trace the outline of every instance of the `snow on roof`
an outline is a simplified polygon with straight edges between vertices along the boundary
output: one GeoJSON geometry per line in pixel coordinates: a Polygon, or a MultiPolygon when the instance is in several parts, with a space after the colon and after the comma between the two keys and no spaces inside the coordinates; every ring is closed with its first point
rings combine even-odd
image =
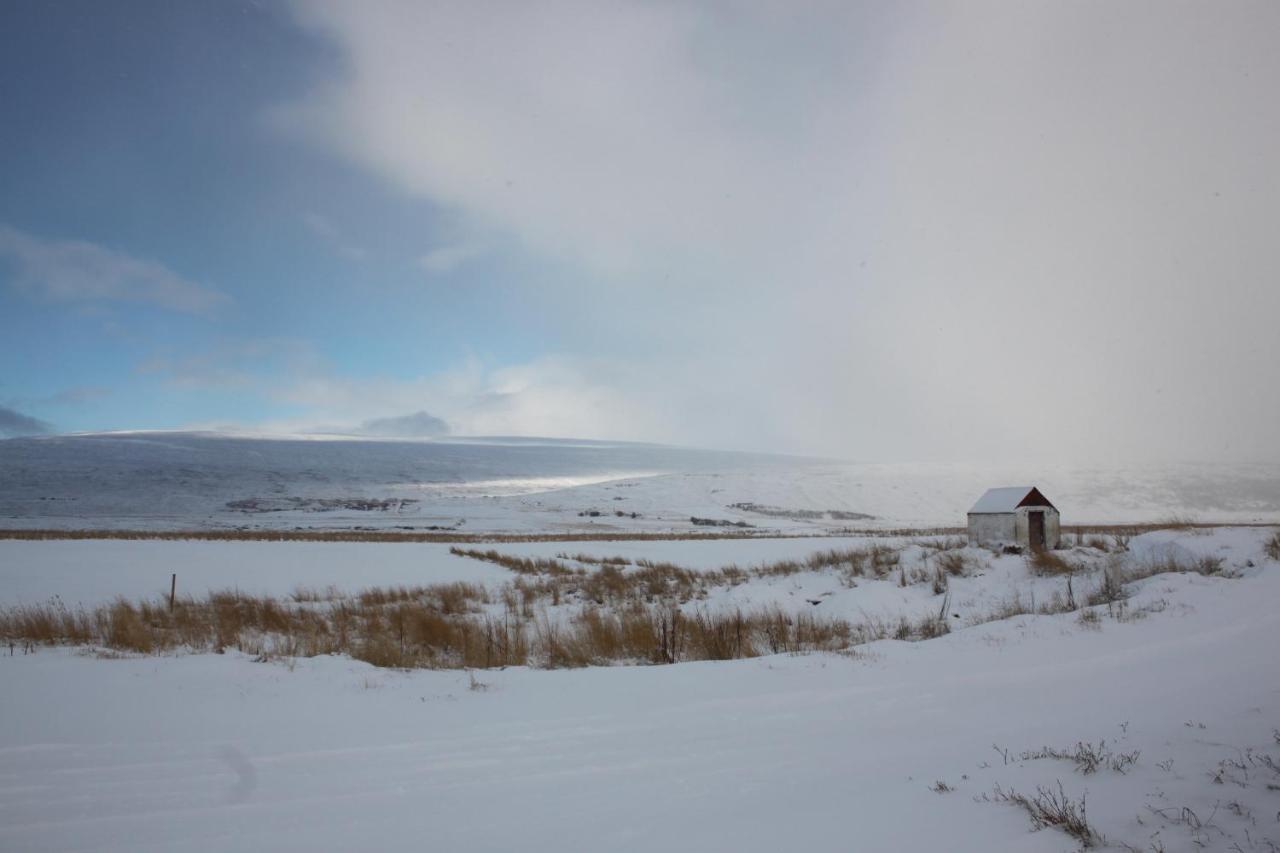
{"type": "Polygon", "coordinates": [[[985,492],[969,511],[971,513],[1012,513],[1033,490],[1034,486],[1018,486],[993,488],[985,492]]]}

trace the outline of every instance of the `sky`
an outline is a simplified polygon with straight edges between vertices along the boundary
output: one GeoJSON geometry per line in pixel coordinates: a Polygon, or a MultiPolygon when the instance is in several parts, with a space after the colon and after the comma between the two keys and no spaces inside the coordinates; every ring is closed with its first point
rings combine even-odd
{"type": "Polygon", "coordinates": [[[1272,2],[705,2],[99,2],[14,0],[0,5],[0,436],[43,432],[196,428],[288,433],[412,431],[621,439],[883,461],[995,459],[1260,461],[1280,459],[1280,97],[1280,5],[1272,2]]]}

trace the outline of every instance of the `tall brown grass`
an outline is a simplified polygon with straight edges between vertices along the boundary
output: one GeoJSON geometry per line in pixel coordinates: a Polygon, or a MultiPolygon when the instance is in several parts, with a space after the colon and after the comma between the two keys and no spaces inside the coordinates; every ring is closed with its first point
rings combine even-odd
{"type": "Polygon", "coordinates": [[[1052,551],[1047,550],[1033,551],[1027,555],[1026,560],[1029,569],[1035,574],[1044,576],[1077,574],[1084,570],[1083,566],[1067,559],[1052,551]]]}
{"type": "Polygon", "coordinates": [[[405,589],[369,590],[351,598],[315,605],[229,591],[213,593],[202,599],[182,598],[171,611],[165,602],[119,600],[90,609],[68,609],[57,602],[0,609],[0,637],[34,643],[96,645],[114,650],[147,653],[173,650],[216,651],[232,648],[258,656],[307,656],[340,653],[383,667],[488,668],[515,665],[558,667],[619,663],[672,663],[681,661],[738,659],[773,653],[836,650],[885,635],[843,620],[805,612],[790,614],[775,606],[747,611],[684,613],[675,604],[630,602],[618,608],[588,605],[559,620],[544,610],[532,615],[518,607],[499,614],[479,608],[480,596],[454,599],[455,591],[425,586],[412,595],[405,589]]]}

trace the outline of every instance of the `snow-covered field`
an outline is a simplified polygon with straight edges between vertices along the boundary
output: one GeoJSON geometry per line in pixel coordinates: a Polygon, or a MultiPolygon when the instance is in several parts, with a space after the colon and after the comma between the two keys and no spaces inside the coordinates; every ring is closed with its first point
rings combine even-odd
{"type": "MultiPolygon", "coordinates": [[[[0,539],[0,605],[40,604],[55,599],[70,607],[100,605],[118,598],[157,599],[168,595],[171,574],[178,574],[178,592],[198,597],[224,590],[284,598],[301,589],[353,595],[366,588],[468,581],[496,590],[513,580],[514,574],[494,563],[453,555],[446,543],[336,543],[232,541],[80,540],[21,541],[0,539]]],[[[563,558],[570,565],[592,569],[592,559],[617,558],[670,563],[702,573],[731,565],[749,570],[787,560],[801,560],[818,551],[864,548],[880,544],[901,550],[901,565],[918,577],[931,573],[932,550],[922,545],[940,537],[823,537],[816,538],[510,543],[481,546],[518,557],[563,558]]],[[[822,570],[752,578],[743,585],[711,587],[707,596],[685,604],[685,610],[744,608],[776,604],[789,611],[809,609],[854,621],[916,618],[938,609],[940,598],[927,583],[918,580],[903,586],[897,568],[881,579],[859,578],[853,586],[837,572],[822,570]]],[[[964,576],[949,578],[953,619],[980,621],[1011,599],[1029,607],[1066,593],[1064,577],[1038,577],[1028,572],[1023,556],[996,556],[983,549],[967,548],[958,551],[972,561],[973,569],[964,576]]],[[[1128,558],[1135,560],[1169,556],[1186,563],[1200,556],[1220,556],[1228,573],[1247,573],[1269,529],[1217,528],[1190,534],[1155,530],[1131,541],[1128,558]]],[[[1105,554],[1083,548],[1073,558],[1096,568],[1105,563],[1105,554]]],[[[554,612],[573,613],[573,601],[554,612]]]]}
{"type": "MultiPolygon", "coordinates": [[[[174,433],[0,441],[0,526],[24,528],[380,528],[474,532],[688,532],[696,515],[791,538],[648,541],[501,542],[462,557],[444,543],[76,540],[0,541],[0,608],[100,608],[118,598],[161,600],[174,573],[184,597],[231,589],[313,613],[349,604],[362,589],[469,581],[478,592],[458,619],[515,619],[529,635],[570,628],[592,614],[678,607],[692,621],[708,614],[805,614],[859,628],[851,636],[896,636],[836,652],[572,669],[399,670],[374,667],[344,654],[292,657],[258,633],[260,659],[222,641],[154,655],[16,642],[0,646],[0,850],[838,850],[1059,851],[1091,846],[1148,851],[1272,851],[1280,844],[1280,563],[1266,553],[1273,527],[1151,531],[1128,540],[1067,538],[1074,575],[1034,573],[1023,556],[996,554],[935,536],[835,535],[841,529],[960,524],[971,501],[989,485],[1035,481],[1072,522],[1143,522],[1177,516],[1223,521],[1274,521],[1280,511],[1280,468],[1189,466],[1103,471],[1059,467],[882,465],[586,442],[265,440],[174,433]],[[621,584],[656,563],[677,565],[682,592],[649,594],[639,584],[611,603],[584,583],[606,560],[621,584]],[[1026,807],[1047,796],[1084,813],[1081,833],[1034,827],[1026,807]],[[535,577],[543,591],[520,595],[509,558],[555,560],[556,572],[535,577]],[[1130,576],[1127,600],[1080,609],[1107,577],[1130,576]],[[922,626],[942,620],[951,632],[927,641],[922,626]]],[[[552,660],[531,641],[530,664],[552,660]]]]}
{"type": "Polygon", "coordinates": [[[171,574],[177,573],[180,592],[200,596],[210,591],[233,589],[256,595],[286,596],[299,587],[323,590],[332,586],[348,593],[374,586],[433,584],[457,580],[491,582],[508,580],[511,573],[493,564],[451,556],[447,545],[420,543],[236,542],[93,540],[0,541],[0,604],[37,603],[57,597],[69,605],[97,605],[122,595],[131,599],[168,595],[171,574]]]}
{"type": "Polygon", "coordinates": [[[1270,522],[1280,515],[1280,465],[1186,465],[1102,467],[1014,464],[874,464],[758,454],[716,452],[637,444],[529,439],[484,439],[420,441],[251,438],[193,433],[122,433],[0,440],[0,527],[193,529],[358,527],[461,532],[577,532],[709,530],[692,524],[692,517],[750,525],[752,530],[824,533],[846,528],[963,524],[965,511],[988,486],[1035,483],[1062,509],[1064,523],[1161,521],[1177,514],[1215,522],[1270,522]]]}
{"type": "MultiPolygon", "coordinates": [[[[1032,796],[1041,785],[1087,807],[1087,821],[1112,850],[1271,850],[1280,843],[1280,565],[1263,552],[1272,530],[1236,528],[1194,533],[1162,530],[1132,539],[1129,560],[1219,558],[1221,574],[1159,574],[1130,584],[1131,599],[1089,623],[1077,613],[1025,616],[968,626],[985,608],[1013,596],[1043,600],[1061,588],[1062,578],[1033,578],[1020,557],[995,557],[950,585],[957,612],[951,635],[923,642],[880,641],[845,653],[567,670],[395,671],[335,656],[257,662],[239,652],[123,657],[48,646],[0,658],[0,850],[714,850],[1074,850],[1081,842],[1054,828],[1033,832],[1026,811],[999,799],[996,788],[1032,796]],[[1030,756],[1044,748],[1073,753],[1081,741],[1111,755],[1108,765],[1086,775],[1072,760],[1030,756]]],[[[111,541],[0,543],[0,602],[32,601],[51,594],[93,602],[112,594],[107,578],[119,578],[123,593],[158,594],[170,568],[219,588],[224,577],[269,593],[305,586],[471,579],[499,585],[509,573],[489,563],[449,556],[440,546],[111,541]]],[[[828,573],[800,573],[719,589],[701,608],[777,600],[789,609],[884,616],[937,608],[929,585],[867,579],[847,587],[828,573]]],[[[708,570],[731,560],[745,567],[839,544],[822,540],[495,545],[511,554],[648,557],[708,570]]],[[[1080,595],[1099,583],[1097,573],[1075,578],[1080,595]]],[[[1073,556],[1101,565],[1108,557],[1081,550],[1073,556]]]]}

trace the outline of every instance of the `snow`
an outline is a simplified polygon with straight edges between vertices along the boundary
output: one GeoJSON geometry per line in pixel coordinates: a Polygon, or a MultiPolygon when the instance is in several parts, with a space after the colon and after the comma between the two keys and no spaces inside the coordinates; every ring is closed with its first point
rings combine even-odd
{"type": "MultiPolygon", "coordinates": [[[[141,598],[168,594],[171,573],[177,573],[180,593],[195,595],[232,588],[256,595],[287,596],[298,587],[355,592],[371,586],[416,585],[460,581],[499,584],[513,579],[510,571],[490,563],[452,555],[448,544],[224,541],[109,540],[0,540],[0,605],[45,602],[56,596],[69,605],[96,605],[118,597],[141,598]]],[[[466,546],[523,556],[554,557],[563,554],[673,562],[693,570],[711,570],[730,564],[750,565],[804,557],[818,549],[864,547],[873,541],[897,543],[902,539],[833,537],[738,540],[559,542],[466,546]]]]}
{"type": "Polygon", "coordinates": [[[1052,497],[1066,524],[1158,521],[1178,514],[1218,522],[1273,521],[1280,512],[1280,464],[1131,466],[1109,468],[1053,464],[878,464],[759,454],[718,452],[626,443],[516,439],[406,441],[326,437],[262,438],[193,433],[137,433],[64,436],[0,440],[0,527],[167,529],[326,528],[446,529],[461,532],[656,532],[706,530],[691,523],[693,517],[751,525],[753,531],[823,534],[849,527],[962,526],[974,496],[990,482],[1036,481],[1052,497]],[[318,501],[350,501],[353,505],[315,510],[318,501]],[[388,502],[385,509],[371,511],[358,505],[371,500],[388,502]],[[262,511],[244,511],[258,501],[262,511]]]}
{"type": "Polygon", "coordinates": [[[1034,487],[1028,486],[1000,487],[987,490],[969,510],[970,514],[995,513],[1011,513],[1015,511],[1020,503],[1034,487]]]}
{"type": "Polygon", "coordinates": [[[132,599],[168,596],[171,572],[178,574],[178,592],[199,597],[207,592],[234,589],[257,595],[287,596],[299,587],[322,590],[332,587],[347,593],[373,586],[418,585],[457,581],[496,582],[510,580],[511,574],[500,566],[451,555],[446,544],[388,543],[78,540],[21,541],[0,540],[0,604],[40,603],[57,597],[68,605],[94,606],[122,596],[132,599]]]}
{"type": "MultiPolygon", "coordinates": [[[[1261,543],[1272,532],[1237,528],[1197,534],[1167,530],[1134,538],[1129,547],[1138,556],[1173,547],[1222,558],[1232,577],[1165,574],[1137,582],[1125,607],[1090,628],[1074,614],[1026,616],[969,627],[923,643],[882,641],[847,655],[830,654],[646,667],[492,671],[469,673],[380,670],[339,656],[257,663],[239,653],[105,658],[81,650],[44,648],[0,660],[0,849],[5,850],[622,850],[799,849],[1068,851],[1080,845],[1057,830],[1034,831],[1016,806],[981,800],[997,786],[1026,793],[1061,782],[1067,797],[1087,795],[1088,819],[1116,850],[1263,850],[1280,843],[1279,778],[1261,760],[1280,760],[1280,669],[1274,653],[1280,634],[1280,565],[1263,556],[1261,543]],[[1132,769],[1083,775],[1069,761],[1022,758],[1022,752],[1104,740],[1109,751],[1140,753],[1132,769]],[[956,790],[935,794],[938,780],[956,790]]],[[[43,564],[70,583],[78,559],[87,589],[96,584],[93,552],[60,547],[121,545],[112,573],[133,560],[243,571],[287,565],[263,584],[283,588],[306,582],[330,561],[294,543],[106,543],[24,543],[28,572],[16,580],[12,550],[0,551],[0,596],[35,581],[43,564]]],[[[953,596],[992,599],[1059,580],[1030,578],[1020,560],[1000,557],[953,596]]],[[[490,571],[480,562],[418,560],[416,547],[358,545],[361,567],[394,565],[385,571],[490,571]]],[[[571,550],[661,547],[710,567],[724,557],[698,543],[562,543],[571,550]]],[[[850,597],[844,609],[890,607],[891,594],[929,595],[876,582],[834,591],[850,597]]],[[[788,592],[792,578],[732,588],[758,602],[788,592]]],[[[764,544],[726,542],[735,551],[764,544]]]]}

